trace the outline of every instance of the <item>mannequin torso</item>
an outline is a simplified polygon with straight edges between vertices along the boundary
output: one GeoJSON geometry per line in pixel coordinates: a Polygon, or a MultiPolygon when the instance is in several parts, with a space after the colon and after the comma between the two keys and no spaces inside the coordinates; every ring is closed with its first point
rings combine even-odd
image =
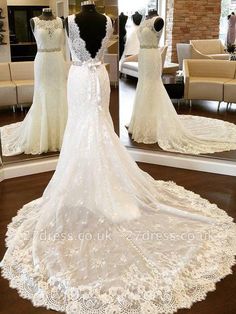
{"type": "Polygon", "coordinates": [[[125,48],[126,36],[126,25],[128,18],[129,17],[122,12],[121,13],[119,16],[119,58],[120,60],[122,56],[125,48]]]}
{"type": "Polygon", "coordinates": [[[157,10],[156,10],[153,9],[148,11],[148,16],[147,14],[146,19],[150,19],[156,16],[157,17],[154,23],[154,29],[157,31],[161,31],[164,26],[164,21],[158,14],[157,10]]]}
{"type": "Polygon", "coordinates": [[[119,15],[119,29],[120,35],[125,36],[126,32],[126,24],[128,19],[128,15],[127,17],[123,12],[119,15]]]}
{"type": "Polygon", "coordinates": [[[154,29],[159,32],[160,31],[163,29],[164,25],[164,20],[160,17],[158,16],[155,21],[154,24],[154,29]]]}
{"type": "Polygon", "coordinates": [[[139,12],[135,12],[132,16],[132,19],[135,25],[139,26],[141,22],[143,17],[139,12]]]}
{"type": "MultiPolygon", "coordinates": [[[[92,58],[94,58],[101,46],[102,41],[106,34],[106,27],[107,21],[106,16],[97,12],[94,4],[90,4],[82,6],[81,12],[75,15],[75,21],[78,26],[80,33],[81,38],[85,41],[86,45],[86,49],[90,52],[92,58]]],[[[69,36],[68,17],[65,20],[65,25],[68,36],[69,36]]]]}
{"type": "MultiPolygon", "coordinates": [[[[50,8],[46,8],[42,10],[42,16],[41,14],[38,18],[41,20],[45,20],[45,21],[57,19],[56,18],[55,14],[54,16],[51,9],[50,8]]],[[[35,23],[33,17],[30,21],[31,28],[34,33],[35,23]]]]}

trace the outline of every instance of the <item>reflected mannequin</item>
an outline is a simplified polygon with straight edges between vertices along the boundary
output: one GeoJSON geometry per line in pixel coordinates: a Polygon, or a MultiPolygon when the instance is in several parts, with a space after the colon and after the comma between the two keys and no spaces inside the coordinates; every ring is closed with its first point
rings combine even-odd
{"type": "Polygon", "coordinates": [[[228,26],[227,37],[226,44],[229,45],[233,45],[235,43],[236,33],[236,17],[234,12],[232,12],[228,17],[228,26]]]}
{"type": "Polygon", "coordinates": [[[207,292],[213,290],[217,281],[231,273],[231,266],[234,264],[236,228],[231,218],[226,213],[199,196],[171,182],[157,181],[141,170],[121,143],[114,131],[108,110],[110,94],[110,82],[103,60],[113,30],[110,18],[95,11],[95,7],[91,8],[82,6],[82,12],[68,17],[67,22],[68,38],[72,59],[68,82],[68,120],[61,152],[56,170],[42,197],[27,204],[21,209],[8,227],[7,250],[1,263],[3,276],[10,280],[11,286],[17,289],[22,297],[30,299],[35,306],[42,306],[64,313],[130,314],[135,313],[174,313],[179,308],[189,308],[194,302],[204,299],[207,292]],[[92,26],[83,30],[83,23],[92,26]],[[97,52],[93,49],[96,43],[98,48],[97,52]],[[92,45],[92,39],[97,42],[92,45]]]}
{"type": "Polygon", "coordinates": [[[140,43],[139,64],[139,77],[133,111],[128,130],[133,140],[139,143],[151,144],[157,143],[163,150],[197,155],[203,153],[210,153],[234,150],[236,149],[236,125],[220,120],[196,116],[186,115],[178,115],[166,91],[161,79],[162,69],[162,65],[159,43],[164,25],[164,20],[160,17],[153,17],[142,22],[138,30],[138,35],[140,43]]]}
{"type": "Polygon", "coordinates": [[[140,13],[136,12],[131,17],[131,19],[132,23],[130,27],[130,31],[128,33],[124,51],[124,58],[129,56],[138,54],[139,52],[139,42],[137,34],[137,30],[143,18],[143,17],[140,13]]]}
{"type": "Polygon", "coordinates": [[[122,12],[121,13],[119,16],[119,59],[121,59],[124,51],[126,40],[126,33],[127,33],[126,29],[126,25],[128,18],[129,17],[122,12]]]}
{"type": "Polygon", "coordinates": [[[22,153],[35,155],[52,151],[59,151],[61,147],[67,118],[66,74],[66,66],[62,51],[64,42],[64,32],[62,19],[53,15],[51,9],[44,8],[41,16],[32,18],[30,22],[37,44],[38,51],[34,63],[34,92],[33,103],[24,120],[21,122],[8,125],[1,128],[2,140],[2,151],[4,156],[10,156],[17,155],[22,153]]]}
{"type": "Polygon", "coordinates": [[[148,19],[159,16],[158,13],[159,12],[155,9],[150,9],[148,12],[148,14],[146,18],[147,19],[148,19]]]}

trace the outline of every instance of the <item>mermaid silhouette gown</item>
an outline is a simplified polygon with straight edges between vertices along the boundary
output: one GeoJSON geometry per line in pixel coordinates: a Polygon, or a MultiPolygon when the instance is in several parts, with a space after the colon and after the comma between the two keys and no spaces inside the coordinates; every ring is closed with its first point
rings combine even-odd
{"type": "Polygon", "coordinates": [[[165,89],[161,79],[162,69],[161,53],[158,47],[162,31],[156,32],[153,25],[157,17],[143,21],[138,29],[138,37],[140,42],[139,63],[139,77],[132,115],[128,130],[133,140],[139,143],[151,144],[156,143],[164,150],[189,154],[195,154],[210,153],[233,150],[236,150],[236,125],[225,121],[197,116],[187,115],[178,115],[165,89]]]}
{"type": "Polygon", "coordinates": [[[67,119],[66,72],[66,68],[62,50],[64,36],[64,32],[62,20],[58,17],[52,20],[42,20],[35,16],[34,21],[35,26],[34,30],[34,34],[37,44],[38,51],[34,63],[34,90],[33,103],[25,118],[22,122],[6,125],[0,129],[1,133],[2,149],[4,156],[11,156],[23,153],[28,154],[39,154],[51,151],[58,151],[61,147],[67,119]]]}
{"type": "Polygon", "coordinates": [[[171,182],[156,181],[146,173],[140,170],[120,142],[114,131],[108,109],[110,89],[108,74],[102,61],[112,30],[111,20],[107,17],[106,27],[107,31],[95,58],[91,57],[72,14],[68,19],[69,31],[69,43],[74,65],[70,68],[68,84],[69,116],[65,132],[64,140],[57,168],[42,197],[27,204],[21,209],[8,227],[7,238],[7,250],[1,264],[3,276],[9,280],[11,287],[16,288],[21,296],[31,300],[35,306],[41,306],[67,313],[90,313],[94,314],[127,313],[173,313],[179,308],[189,308],[193,302],[204,299],[207,292],[215,289],[215,283],[231,272],[231,267],[234,263],[236,230],[231,218],[223,211],[199,196],[171,182]]]}

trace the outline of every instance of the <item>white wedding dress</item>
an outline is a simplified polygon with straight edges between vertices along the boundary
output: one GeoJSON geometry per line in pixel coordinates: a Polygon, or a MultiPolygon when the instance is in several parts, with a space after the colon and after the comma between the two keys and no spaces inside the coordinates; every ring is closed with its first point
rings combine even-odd
{"type": "Polygon", "coordinates": [[[2,151],[4,156],[11,156],[23,153],[28,154],[39,154],[51,151],[56,151],[60,150],[62,143],[64,131],[67,119],[66,71],[66,67],[62,49],[64,41],[64,32],[62,20],[58,17],[53,20],[42,20],[37,17],[33,18],[35,26],[34,29],[34,34],[37,44],[38,51],[34,63],[34,92],[33,103],[25,118],[22,122],[7,125],[1,128],[2,151]]]}
{"type": "Polygon", "coordinates": [[[146,173],[140,170],[121,143],[114,131],[108,109],[110,89],[108,74],[102,61],[112,30],[111,20],[107,17],[107,32],[94,59],[87,50],[85,42],[81,37],[73,14],[69,19],[69,43],[73,60],[68,79],[69,116],[57,169],[42,197],[24,206],[13,219],[8,228],[7,237],[7,251],[1,263],[3,277],[9,279],[11,287],[16,288],[21,296],[31,300],[35,306],[42,306],[62,312],[78,314],[108,314],[121,313],[138,314],[173,313],[179,308],[190,308],[193,302],[204,299],[207,292],[215,290],[215,283],[225,276],[231,273],[231,266],[235,263],[236,245],[236,228],[231,218],[223,211],[199,196],[171,182],[156,181],[146,173]]]}
{"type": "Polygon", "coordinates": [[[126,29],[127,28],[127,24],[131,26],[128,27],[126,38],[127,36],[127,39],[125,43],[124,51],[121,58],[119,62],[119,66],[121,73],[122,71],[122,67],[126,57],[133,55],[137,55],[139,52],[140,47],[139,46],[139,42],[138,38],[137,33],[139,26],[135,24],[131,18],[130,17],[126,25],[126,29]]]}
{"type": "Polygon", "coordinates": [[[131,55],[135,55],[139,53],[139,42],[138,38],[137,33],[139,26],[134,23],[130,17],[131,22],[128,24],[132,24],[130,26],[130,28],[127,33],[127,38],[124,51],[124,57],[131,55]]]}
{"type": "Polygon", "coordinates": [[[162,65],[160,50],[158,47],[162,31],[156,32],[153,25],[157,17],[143,21],[138,29],[138,35],[140,43],[139,62],[139,77],[133,111],[128,130],[133,140],[139,143],[151,144],[156,143],[164,150],[168,151],[192,154],[211,153],[232,150],[236,150],[236,125],[221,120],[197,116],[185,115],[178,115],[166,91],[161,79],[162,69],[162,65]]]}

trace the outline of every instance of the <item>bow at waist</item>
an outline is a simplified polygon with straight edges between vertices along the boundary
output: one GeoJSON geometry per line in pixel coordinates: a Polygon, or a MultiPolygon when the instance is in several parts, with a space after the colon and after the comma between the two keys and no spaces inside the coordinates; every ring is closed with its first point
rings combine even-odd
{"type": "Polygon", "coordinates": [[[89,60],[84,62],[78,61],[74,61],[73,60],[72,65],[80,67],[85,67],[89,70],[88,85],[88,101],[95,104],[98,110],[102,111],[101,100],[101,88],[99,76],[99,72],[97,70],[100,66],[104,65],[104,63],[100,61],[93,61],[89,60]]]}
{"type": "Polygon", "coordinates": [[[94,70],[95,70],[99,67],[104,64],[105,63],[103,63],[100,61],[92,62],[94,61],[83,61],[85,62],[79,61],[74,61],[73,60],[72,65],[77,66],[87,66],[89,69],[94,70]]]}

